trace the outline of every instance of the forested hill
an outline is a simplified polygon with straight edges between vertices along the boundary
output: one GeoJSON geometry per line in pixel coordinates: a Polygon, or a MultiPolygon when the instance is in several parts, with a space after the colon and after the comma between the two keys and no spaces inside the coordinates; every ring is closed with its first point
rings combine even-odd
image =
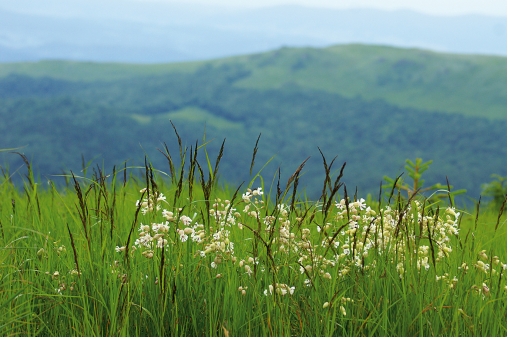
{"type": "MultiPolygon", "coordinates": [[[[384,174],[395,177],[404,171],[404,159],[420,157],[434,162],[426,175],[427,183],[446,182],[446,175],[456,188],[466,188],[470,197],[477,200],[482,182],[490,182],[492,173],[506,175],[506,57],[441,54],[415,49],[400,49],[380,46],[342,45],[323,49],[285,48],[266,53],[193,63],[154,65],[105,64],[59,61],[0,65],[0,148],[24,147],[20,150],[32,160],[35,168],[42,177],[81,169],[82,158],[105,167],[120,166],[127,160],[130,166],[142,165],[146,153],[155,167],[167,171],[166,159],[157,151],[165,141],[174,155],[179,153],[170,120],[175,124],[184,143],[189,146],[202,139],[206,128],[207,149],[214,156],[226,137],[225,151],[221,166],[222,179],[233,185],[248,178],[252,152],[257,136],[261,133],[255,171],[275,155],[263,172],[267,185],[280,165],[285,179],[309,156],[301,183],[312,198],[322,189],[323,166],[318,146],[330,160],[337,155],[337,172],[343,162],[347,162],[344,180],[353,191],[356,186],[361,196],[377,192],[384,174]]],[[[14,171],[22,164],[17,155],[3,153],[2,161],[14,171]]]]}

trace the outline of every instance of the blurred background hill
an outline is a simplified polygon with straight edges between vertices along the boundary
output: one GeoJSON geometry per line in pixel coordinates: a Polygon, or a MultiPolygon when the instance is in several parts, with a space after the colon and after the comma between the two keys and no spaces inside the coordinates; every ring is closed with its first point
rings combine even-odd
{"type": "MultiPolygon", "coordinates": [[[[468,192],[463,202],[477,201],[483,183],[491,182],[491,174],[506,175],[506,13],[470,13],[438,15],[405,9],[353,8],[347,9],[308,7],[298,4],[245,8],[159,1],[113,0],[105,2],[76,0],[72,1],[0,1],[0,148],[16,148],[27,156],[40,179],[60,180],[55,175],[101,166],[110,171],[113,166],[143,166],[145,154],[159,170],[169,171],[166,160],[158,150],[166,146],[176,157],[178,148],[171,121],[188,147],[210,141],[207,148],[212,157],[217,154],[223,139],[227,141],[221,167],[222,182],[235,185],[249,179],[249,164],[256,139],[261,132],[255,172],[273,157],[263,173],[268,186],[279,167],[283,183],[309,155],[301,182],[310,198],[317,198],[322,189],[323,167],[319,147],[330,162],[337,155],[336,172],[347,161],[344,179],[351,192],[357,189],[360,195],[377,194],[383,175],[395,177],[404,172],[404,160],[419,158],[435,161],[425,176],[428,183],[446,183],[446,176],[456,188],[466,188],[468,192]]],[[[15,180],[22,178],[23,162],[18,155],[4,152],[0,154],[1,168],[15,180]]]]}

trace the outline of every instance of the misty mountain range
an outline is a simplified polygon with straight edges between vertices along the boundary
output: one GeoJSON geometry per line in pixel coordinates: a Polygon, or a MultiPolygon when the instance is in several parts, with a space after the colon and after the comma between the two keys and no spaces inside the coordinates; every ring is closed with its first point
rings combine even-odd
{"type": "MultiPolygon", "coordinates": [[[[179,144],[171,127],[174,122],[184,146],[205,145],[212,158],[217,155],[222,141],[227,140],[220,167],[221,182],[236,187],[242,182],[248,183],[254,143],[262,132],[252,176],[262,168],[262,175],[267,186],[279,171],[283,182],[307,159],[299,187],[312,199],[318,199],[323,187],[323,162],[319,149],[329,160],[336,156],[336,164],[348,163],[343,179],[353,193],[357,189],[361,197],[370,193],[377,197],[384,174],[394,178],[403,173],[405,159],[434,160],[432,167],[424,176],[427,184],[450,182],[456,189],[467,189],[467,196],[462,196],[460,204],[478,200],[482,184],[492,181],[491,174],[506,174],[506,57],[434,53],[424,50],[353,44],[321,48],[282,48],[268,52],[199,62],[136,65],[131,64],[64,61],[0,64],[0,145],[5,149],[16,148],[30,160],[37,178],[55,180],[63,173],[78,173],[88,166],[109,169],[127,164],[134,175],[144,175],[136,171],[146,156],[157,170],[168,171],[167,159],[157,151],[167,146],[173,156],[180,154],[179,144]]],[[[0,170],[18,182],[24,178],[24,162],[18,155],[0,151],[0,170]]]]}
{"type": "Polygon", "coordinates": [[[0,4],[0,62],[36,61],[43,59],[60,59],[103,62],[153,63],[201,60],[267,51],[281,46],[302,47],[322,47],[340,43],[360,43],[390,45],[404,47],[416,47],[451,53],[506,55],[506,16],[463,15],[459,16],[433,16],[405,10],[389,11],[365,9],[335,10],[294,6],[282,6],[245,10],[222,10],[206,6],[165,4],[160,2],[145,3],[114,0],[106,2],[86,1],[74,1],[65,8],[58,0],[37,3],[21,0],[15,2],[0,4]]]}

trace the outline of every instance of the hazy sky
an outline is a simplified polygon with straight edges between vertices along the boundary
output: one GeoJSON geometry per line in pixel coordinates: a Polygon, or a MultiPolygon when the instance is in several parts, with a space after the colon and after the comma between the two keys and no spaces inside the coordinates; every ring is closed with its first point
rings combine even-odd
{"type": "Polygon", "coordinates": [[[249,8],[256,7],[261,7],[285,4],[297,4],[312,7],[325,7],[338,9],[353,8],[371,8],[388,10],[405,9],[411,9],[423,13],[439,15],[482,14],[500,16],[507,16],[507,0],[188,0],[184,1],[180,0],[137,0],[135,1],[147,2],[154,1],[178,3],[191,3],[211,5],[213,4],[231,7],[249,8]]]}
{"type": "Polygon", "coordinates": [[[86,7],[98,9],[121,5],[123,3],[136,3],[149,8],[151,4],[156,3],[196,5],[196,13],[212,10],[214,12],[228,7],[233,10],[291,4],[304,6],[337,9],[366,8],[385,10],[407,9],[422,13],[436,15],[451,15],[480,14],[507,17],[507,0],[0,0],[0,7],[7,9],[14,9],[19,11],[39,13],[44,12],[57,12],[63,16],[68,12],[75,12],[86,7]]]}
{"type": "Polygon", "coordinates": [[[31,58],[68,58],[92,60],[119,60],[131,62],[165,62],[169,60],[167,56],[172,55],[171,61],[198,60],[265,51],[284,46],[327,46],[340,43],[358,43],[385,44],[402,47],[416,47],[446,52],[506,55],[506,34],[507,0],[0,0],[0,15],[4,15],[0,21],[0,60],[12,61],[30,54],[31,58]],[[470,23],[457,28],[457,22],[469,19],[425,18],[433,21],[422,31],[421,26],[413,34],[402,27],[417,27],[406,23],[397,23],[401,30],[385,24],[378,30],[382,16],[405,17],[408,13],[390,14],[382,11],[408,10],[420,13],[445,17],[471,14],[496,16],[497,18],[476,18],[477,27],[470,23]],[[357,20],[347,29],[337,27],[329,17],[341,13],[331,11],[342,9],[374,9],[380,12],[369,12],[375,16],[363,22],[357,20]],[[297,5],[325,9],[311,12],[303,25],[306,9],[293,8],[274,10],[272,16],[270,10],[252,11],[253,8],[268,8],[283,5],[297,5]],[[109,50],[120,51],[119,46],[130,52],[120,52],[113,58],[109,50]],[[318,15],[327,18],[329,27],[322,26],[318,15]],[[439,31],[450,33],[453,37],[440,35],[439,31]],[[149,51],[138,46],[150,46],[154,49],[149,51]],[[263,24],[263,15],[267,15],[267,25],[263,24]],[[16,13],[11,19],[9,11],[16,13]],[[10,54],[3,51],[10,48],[10,54]]]}

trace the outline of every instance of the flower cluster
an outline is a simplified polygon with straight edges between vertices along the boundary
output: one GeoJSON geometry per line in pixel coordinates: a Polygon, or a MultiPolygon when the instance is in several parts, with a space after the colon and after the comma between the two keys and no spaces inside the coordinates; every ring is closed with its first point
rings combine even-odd
{"type": "Polygon", "coordinates": [[[230,228],[237,224],[237,218],[241,215],[231,205],[229,200],[222,201],[221,199],[217,198],[209,212],[216,224],[216,228],[206,242],[203,243],[204,249],[200,251],[200,255],[204,257],[210,254],[214,256],[213,262],[211,264],[211,268],[217,268],[217,266],[225,261],[230,260],[234,262],[236,261],[236,257],[234,257],[234,243],[230,239],[231,232],[230,228]]]}
{"type": "Polygon", "coordinates": [[[144,194],[144,193],[148,192],[146,197],[141,201],[136,201],[136,207],[142,208],[141,209],[142,214],[146,214],[146,213],[160,210],[161,206],[160,207],[160,202],[164,201],[165,203],[166,199],[166,198],[163,194],[156,191],[148,191],[148,188],[144,188],[139,192],[144,194]]]}
{"type": "Polygon", "coordinates": [[[267,297],[269,293],[271,296],[274,292],[279,295],[283,296],[287,294],[293,295],[295,288],[294,286],[289,287],[287,284],[279,283],[275,283],[274,285],[270,285],[267,287],[269,288],[264,290],[264,295],[267,297]]]}
{"type": "Polygon", "coordinates": [[[259,265],[259,262],[258,258],[248,257],[247,260],[242,259],[241,261],[240,259],[238,266],[244,270],[245,274],[246,274],[250,277],[253,273],[251,266],[251,264],[253,268],[255,265],[259,265]]]}
{"type": "Polygon", "coordinates": [[[212,208],[209,212],[214,219],[216,224],[221,227],[229,227],[233,226],[237,224],[237,219],[240,215],[236,210],[236,209],[231,206],[231,202],[228,200],[223,201],[219,198],[216,198],[212,208]]]}
{"type": "MultiPolygon", "coordinates": [[[[348,303],[353,303],[354,301],[353,299],[344,297],[341,297],[339,301],[339,309],[343,316],[346,316],[347,314],[345,306],[348,303]]],[[[325,308],[327,308],[333,306],[333,302],[325,302],[322,307],[325,308]]]]}
{"type": "Polygon", "coordinates": [[[441,276],[437,276],[436,274],[436,281],[442,281],[447,284],[450,289],[451,287],[451,289],[456,287],[458,280],[456,276],[455,276],[451,279],[450,280],[449,273],[443,273],[445,274],[441,276]]]}
{"type": "Polygon", "coordinates": [[[253,190],[249,188],[246,193],[245,192],[242,196],[242,198],[245,203],[249,203],[250,202],[252,197],[259,197],[263,195],[263,192],[261,187],[258,188],[253,190]]]}
{"type": "MultiPolygon", "coordinates": [[[[341,250],[338,256],[339,259],[346,258],[347,266],[354,265],[363,269],[369,269],[367,262],[374,250],[380,253],[388,253],[401,277],[405,272],[404,263],[410,254],[406,249],[411,249],[417,256],[416,266],[419,270],[423,269],[428,270],[431,262],[430,256],[434,255],[433,260],[439,261],[448,256],[452,249],[451,243],[452,237],[458,235],[458,219],[461,213],[450,207],[446,209],[444,218],[435,215],[429,216],[422,213],[421,204],[417,201],[413,201],[411,207],[406,210],[394,210],[389,206],[377,212],[365,205],[364,199],[351,202],[346,206],[346,202],[344,198],[336,204],[338,210],[335,219],[335,228],[330,225],[325,226],[326,233],[337,235],[325,239],[323,246],[332,246],[341,250]],[[339,233],[335,233],[337,226],[341,229],[339,233]],[[431,245],[429,239],[433,239],[431,245]],[[430,245],[436,247],[431,249],[430,245]]],[[[376,261],[371,261],[369,265],[374,266],[376,261]]],[[[346,266],[344,273],[348,271],[346,266]]]]}
{"type": "MultiPolygon", "coordinates": [[[[229,200],[215,199],[207,215],[201,215],[202,222],[195,216],[189,217],[177,206],[170,208],[163,194],[151,191],[141,202],[135,202],[142,213],[154,212],[156,220],[147,225],[141,223],[135,245],[145,257],[152,258],[157,249],[166,249],[168,245],[191,241],[192,245],[184,248],[192,250],[196,259],[208,258],[209,268],[218,270],[216,278],[222,277],[221,265],[234,265],[240,275],[240,283],[269,268],[276,273],[282,269],[300,273],[302,287],[315,287],[317,282],[323,284],[348,275],[358,269],[365,275],[378,266],[379,259],[383,258],[384,265],[392,265],[394,271],[401,279],[415,268],[417,273],[444,262],[453,250],[459,231],[460,212],[451,206],[436,213],[431,213],[417,200],[410,201],[404,208],[385,207],[374,211],[363,198],[352,200],[344,198],[337,201],[324,213],[320,204],[313,205],[315,210],[295,211],[295,206],[279,203],[269,209],[264,202],[262,188],[248,190],[242,194],[242,199],[234,204],[229,200]],[[251,251],[242,249],[235,255],[235,245],[238,241],[266,246],[270,258],[258,257],[257,247],[251,251]]],[[[494,264],[499,271],[507,268],[496,256],[490,258],[486,251],[479,251],[476,262],[469,264],[477,271],[487,274],[495,273],[494,264]]],[[[273,281],[268,281],[264,294],[293,295],[296,287],[277,282],[280,277],[274,276],[273,281]]],[[[461,274],[442,273],[436,276],[436,282],[445,284],[451,289],[456,288],[461,274]]],[[[344,298],[338,305],[342,314],[346,315],[346,306],[350,299],[344,298]]],[[[470,268],[465,262],[457,269],[464,275],[470,268]]],[[[487,296],[486,287],[478,288],[482,296],[487,296]]],[[[237,288],[242,295],[246,295],[246,287],[237,288]]],[[[333,300],[324,304],[324,308],[331,306],[333,300]]],[[[117,252],[125,251],[125,247],[117,247],[117,252]]]]}
{"type": "Polygon", "coordinates": [[[63,274],[62,275],[59,271],[55,271],[52,273],[48,271],[44,273],[51,277],[52,282],[57,285],[54,289],[56,293],[62,295],[64,291],[68,290],[71,292],[74,290],[77,283],[74,278],[80,274],[75,268],[69,271],[67,276],[63,274]]]}
{"type": "MultiPolygon", "coordinates": [[[[507,269],[507,264],[500,261],[499,257],[495,256],[489,257],[486,250],[482,250],[477,253],[477,261],[473,265],[473,266],[483,279],[493,275],[500,274],[507,269]]],[[[486,285],[485,280],[482,284],[482,288],[474,285],[470,288],[478,293],[478,295],[481,295],[483,299],[490,296],[490,288],[486,285]]],[[[468,272],[469,266],[465,263],[463,263],[458,269],[464,272],[468,272]]],[[[506,290],[506,284],[505,287],[506,290]]]]}
{"type": "MultiPolygon", "coordinates": [[[[174,240],[172,236],[175,234],[181,242],[185,242],[189,239],[197,243],[201,243],[205,237],[205,233],[202,224],[195,223],[192,218],[181,213],[182,208],[176,208],[172,211],[162,207],[161,204],[169,205],[164,194],[156,191],[150,191],[148,195],[141,202],[136,200],[136,206],[141,209],[142,214],[161,211],[161,222],[152,222],[149,226],[141,223],[138,229],[139,233],[134,245],[133,249],[139,248],[143,250],[142,255],[149,259],[154,257],[154,249],[162,249],[166,248],[168,244],[174,244],[174,240]]],[[[127,246],[116,246],[115,250],[118,252],[124,252],[127,246]]],[[[145,187],[139,193],[144,193],[148,191],[145,187]]]]}

